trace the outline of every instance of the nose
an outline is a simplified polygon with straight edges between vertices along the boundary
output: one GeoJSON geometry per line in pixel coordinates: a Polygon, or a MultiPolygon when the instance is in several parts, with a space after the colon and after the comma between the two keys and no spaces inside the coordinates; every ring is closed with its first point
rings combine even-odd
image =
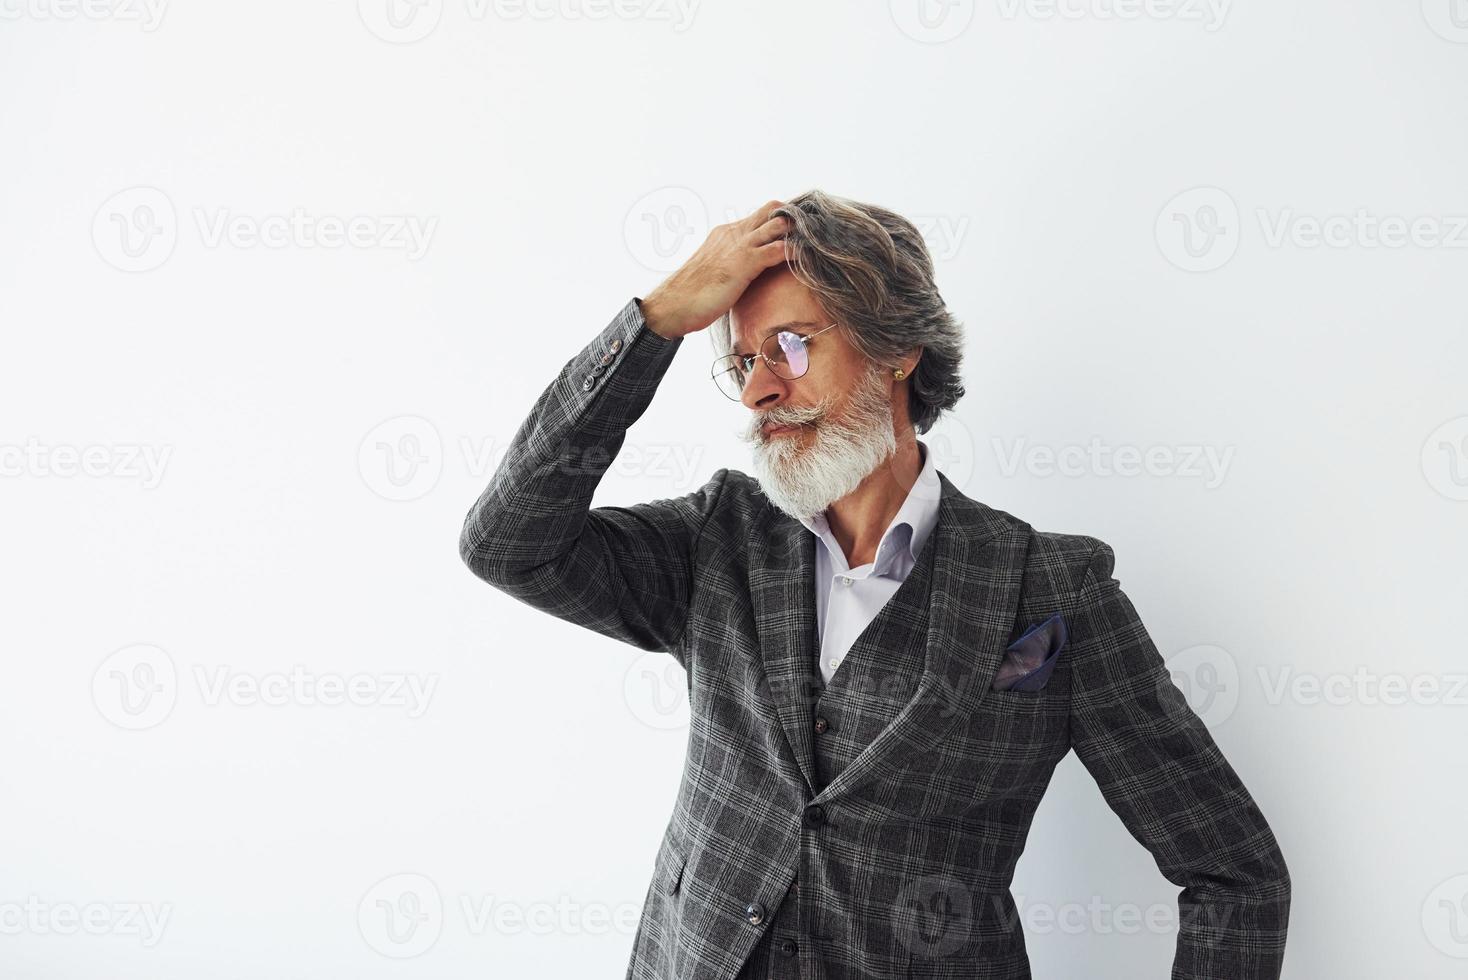
{"type": "Polygon", "coordinates": [[[757,357],[752,371],[744,386],[741,396],[741,401],[748,409],[767,411],[781,404],[787,395],[787,382],[774,373],[764,359],[757,357]]]}

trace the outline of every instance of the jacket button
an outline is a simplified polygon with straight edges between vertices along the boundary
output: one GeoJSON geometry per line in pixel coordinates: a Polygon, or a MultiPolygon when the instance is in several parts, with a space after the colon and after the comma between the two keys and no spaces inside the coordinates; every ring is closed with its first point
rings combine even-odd
{"type": "Polygon", "coordinates": [[[817,827],[823,824],[826,816],[823,807],[819,804],[812,804],[804,810],[803,819],[806,826],[811,827],[817,827]]]}
{"type": "Polygon", "coordinates": [[[620,351],[623,345],[621,338],[614,338],[610,343],[610,350],[614,353],[620,351]]]}
{"type": "Polygon", "coordinates": [[[748,904],[745,911],[746,919],[752,924],[758,924],[763,921],[765,914],[765,907],[760,903],[756,902],[748,904]]]}
{"type": "Polygon", "coordinates": [[[814,724],[815,732],[819,734],[825,733],[830,728],[828,720],[823,717],[817,717],[814,724]]]}
{"type": "Polygon", "coordinates": [[[614,360],[615,354],[610,352],[603,355],[599,362],[601,365],[608,365],[614,360]]]}
{"type": "Polygon", "coordinates": [[[583,381],[582,390],[585,391],[590,391],[594,386],[596,382],[596,378],[595,375],[587,375],[583,381]]]}
{"type": "Polygon", "coordinates": [[[792,940],[787,939],[782,942],[780,948],[782,954],[788,957],[796,955],[798,948],[797,944],[792,940]]]}

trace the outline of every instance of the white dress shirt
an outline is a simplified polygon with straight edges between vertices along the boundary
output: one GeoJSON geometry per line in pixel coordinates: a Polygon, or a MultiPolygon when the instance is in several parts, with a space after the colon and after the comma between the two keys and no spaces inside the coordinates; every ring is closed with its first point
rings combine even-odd
{"type": "Polygon", "coordinates": [[[919,439],[918,444],[923,463],[919,476],[879,542],[874,561],[853,569],[848,566],[847,557],[831,531],[824,513],[801,521],[825,546],[816,548],[815,576],[818,624],[820,639],[820,670],[827,686],[855,641],[906,579],[937,521],[941,488],[930,449],[919,439]]]}

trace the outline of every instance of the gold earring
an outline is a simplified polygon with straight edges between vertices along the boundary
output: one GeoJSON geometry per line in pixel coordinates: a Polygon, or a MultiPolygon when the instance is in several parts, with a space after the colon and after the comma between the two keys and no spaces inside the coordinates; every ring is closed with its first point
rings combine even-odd
{"type": "Polygon", "coordinates": [[[895,379],[900,380],[904,379],[906,375],[904,370],[900,368],[894,370],[894,375],[895,379]]]}

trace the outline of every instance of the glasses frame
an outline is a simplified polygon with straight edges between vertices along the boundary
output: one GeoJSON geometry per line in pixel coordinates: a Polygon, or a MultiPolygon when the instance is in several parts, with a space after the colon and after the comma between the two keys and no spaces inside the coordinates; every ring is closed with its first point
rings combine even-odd
{"type": "Polygon", "coordinates": [[[746,375],[746,385],[754,370],[756,356],[764,361],[767,367],[775,376],[787,381],[798,380],[808,373],[809,363],[805,371],[793,378],[788,378],[776,371],[773,359],[764,350],[783,335],[787,334],[799,340],[804,347],[809,347],[811,341],[839,324],[834,322],[810,334],[803,335],[792,330],[782,330],[774,332],[762,342],[759,349],[755,354],[739,355],[732,353],[720,356],[714,360],[710,370],[710,376],[721,394],[733,401],[740,401],[742,397],[730,395],[717,380],[722,365],[732,365],[725,370],[733,370],[732,364],[736,364],[743,369],[746,375]]]}

